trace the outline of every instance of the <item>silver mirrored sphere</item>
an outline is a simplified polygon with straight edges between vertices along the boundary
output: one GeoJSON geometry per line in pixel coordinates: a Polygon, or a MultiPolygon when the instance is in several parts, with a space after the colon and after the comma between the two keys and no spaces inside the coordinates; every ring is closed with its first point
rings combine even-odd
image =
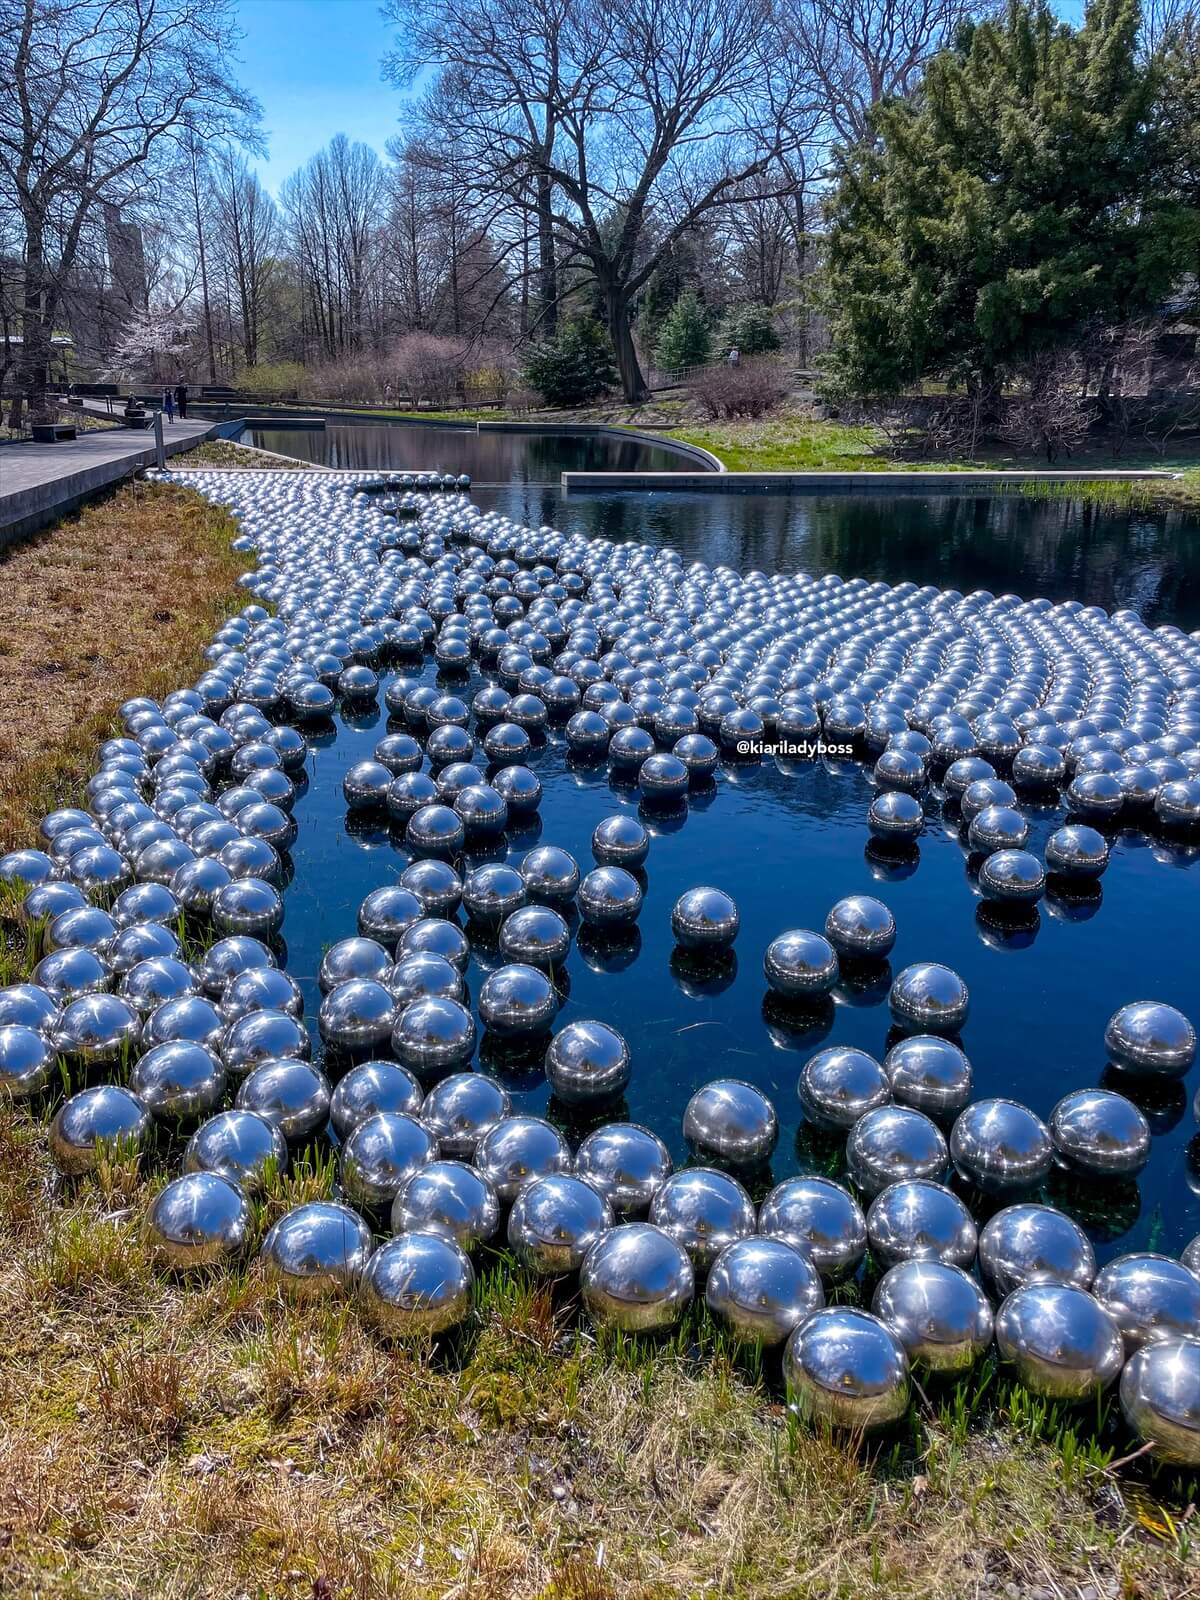
{"type": "Polygon", "coordinates": [[[874,1198],[866,1216],[867,1234],[872,1256],[886,1269],[904,1260],[937,1260],[969,1270],[974,1261],[978,1242],[977,1228],[971,1214],[958,1196],[942,1185],[921,1178],[891,1184],[874,1198]]]}
{"type": "Polygon", "coordinates": [[[839,956],[844,959],[882,960],[891,952],[896,940],[896,922],[889,908],[876,898],[865,895],[852,895],[838,901],[828,913],[823,933],[839,956]]]}
{"type": "Polygon", "coordinates": [[[562,1275],[578,1270],[592,1245],[614,1225],[614,1215],[605,1197],[581,1178],[568,1174],[557,1174],[534,1179],[523,1187],[516,1196],[508,1220],[507,1237],[510,1248],[520,1263],[538,1275],[562,1275]]]}
{"type": "Polygon", "coordinates": [[[631,1077],[631,1060],[628,1046],[620,1033],[603,1023],[585,1020],[570,1023],[553,1037],[546,1053],[545,1069],[553,1094],[566,1105],[589,1105],[615,1098],[623,1092],[631,1077]]]}
{"type": "Polygon", "coordinates": [[[147,1229],[152,1248],[163,1262],[174,1269],[208,1267],[237,1256],[245,1249],[252,1225],[251,1208],[243,1191],[236,1183],[212,1171],[189,1171],[167,1183],[153,1199],[147,1215],[147,1229]]]}
{"type": "Polygon", "coordinates": [[[770,942],[764,956],[764,975],[771,990],[787,999],[811,1000],[830,993],[837,983],[840,975],[838,959],[833,947],[827,938],[810,930],[798,929],[783,933],[770,942]]]}
{"type": "Polygon", "coordinates": [[[736,1239],[753,1235],[756,1226],[755,1209],[745,1189],[735,1178],[711,1168],[698,1167],[680,1170],[668,1178],[656,1191],[649,1208],[649,1220],[666,1232],[686,1249],[698,1277],[706,1273],[720,1252],[736,1239]]]}
{"type": "Polygon", "coordinates": [[[629,1222],[606,1231],[592,1246],[579,1271],[582,1296],[589,1315],[599,1326],[644,1334],[676,1326],[692,1301],[695,1290],[694,1271],[685,1249],[661,1229],[647,1222],[629,1222]]]}
{"type": "Polygon", "coordinates": [[[448,1237],[469,1254],[494,1238],[499,1228],[501,1213],[500,1202],[489,1180],[473,1166],[461,1161],[440,1159],[419,1168],[397,1193],[391,1212],[391,1224],[394,1233],[429,1232],[448,1237]]]}
{"type": "Polygon", "coordinates": [[[753,1166],[768,1159],[778,1140],[778,1120],[774,1107],[764,1094],[752,1085],[733,1079],[718,1079],[705,1085],[693,1095],[686,1106],[683,1121],[683,1136],[699,1155],[718,1158],[734,1165],[753,1166]]]}
{"type": "Polygon", "coordinates": [[[225,1094],[227,1077],[225,1065],[214,1051],[196,1042],[177,1040],[157,1045],[139,1058],[130,1072],[129,1086],[157,1117],[188,1120],[205,1115],[215,1109],[225,1094]]]}
{"type": "Polygon", "coordinates": [[[480,1138],[511,1114],[511,1099],[507,1091],[493,1079],[481,1073],[465,1072],[444,1077],[429,1090],[421,1111],[422,1120],[437,1140],[440,1155],[466,1161],[473,1159],[480,1138]]]}
{"type": "Polygon", "coordinates": [[[553,984],[543,972],[526,964],[510,963],[489,974],[481,987],[478,1004],[480,1019],[485,1028],[501,1038],[530,1038],[549,1031],[558,1009],[558,1000],[553,984]]]}
{"type": "Polygon", "coordinates": [[[150,1139],[152,1122],[149,1108],[133,1092],[113,1084],[104,1084],[81,1090],[65,1100],[53,1119],[49,1135],[50,1153],[58,1169],[67,1177],[75,1177],[94,1170],[102,1157],[139,1153],[150,1139]]]}
{"type": "Polygon", "coordinates": [[[945,1138],[935,1123],[923,1113],[909,1107],[886,1105],[868,1111],[853,1125],[847,1143],[847,1162],[852,1180],[863,1193],[873,1197],[890,1185],[910,1179],[941,1179],[950,1161],[945,1138]]]}
{"type": "Polygon", "coordinates": [[[671,915],[672,933],[677,943],[685,950],[727,950],[736,939],[740,922],[738,909],[731,897],[722,890],[705,886],[687,890],[676,902],[671,915]]]}
{"type": "Polygon", "coordinates": [[[1100,1089],[1081,1089],[1064,1096],[1053,1109],[1049,1122],[1050,1133],[1059,1159],[1073,1171],[1094,1178],[1127,1179],[1136,1176],[1149,1160],[1151,1145],[1150,1127],[1144,1115],[1132,1102],[1120,1094],[1100,1089]]]}
{"type": "Polygon", "coordinates": [[[45,1089],[57,1073],[58,1063],[55,1051],[45,1034],[31,1027],[16,1023],[0,1024],[0,1093],[15,1100],[29,1098],[45,1089]]]}
{"type": "Polygon", "coordinates": [[[436,1141],[428,1129],[415,1117],[406,1113],[379,1111],[357,1123],[347,1136],[340,1150],[340,1173],[343,1190],[352,1204],[370,1210],[390,1206],[411,1175],[434,1159],[437,1153],[436,1141]]]}
{"type": "Polygon", "coordinates": [[[410,1231],[385,1243],[372,1255],[359,1284],[359,1302],[366,1319],[385,1337],[398,1338],[437,1335],[463,1322],[470,1313],[475,1275],[469,1258],[452,1239],[440,1234],[410,1231]]]}
{"type": "Polygon", "coordinates": [[[997,1300],[1028,1284],[1046,1282],[1067,1284],[1079,1288],[1090,1288],[1096,1273],[1096,1259],[1092,1245],[1076,1222],[1055,1208],[1036,1204],[1017,1204],[998,1211],[984,1224],[979,1237],[979,1264],[983,1280],[997,1300]]]}
{"type": "Polygon", "coordinates": [[[267,1232],[260,1253],[266,1281],[293,1299],[311,1300],[354,1289],[372,1253],[372,1233],[362,1217],[345,1205],[333,1202],[311,1202],[297,1207],[278,1219],[267,1232]]]}
{"type": "Polygon", "coordinates": [[[339,1139],[345,1141],[358,1125],[379,1112],[401,1113],[415,1116],[422,1110],[423,1092],[413,1075],[393,1060],[370,1060],[357,1065],[339,1079],[333,1090],[330,1103],[330,1121],[339,1139]]]}
{"type": "Polygon", "coordinates": [[[1152,1445],[1151,1454],[1161,1461],[1193,1468],[1200,1465],[1200,1339],[1167,1339],[1142,1346],[1128,1361],[1120,1378],[1120,1403],[1127,1424],[1140,1440],[1152,1445]]]}
{"type": "Polygon", "coordinates": [[[576,1153],[575,1170],[607,1199],[617,1217],[622,1219],[645,1217],[656,1193],[671,1175],[672,1165],[670,1154],[662,1140],[648,1128],[629,1123],[608,1123],[587,1135],[576,1153]]]}
{"type": "Polygon", "coordinates": [[[230,1108],[211,1117],[194,1132],[185,1150],[184,1165],[186,1171],[210,1171],[227,1178],[249,1192],[261,1190],[269,1174],[282,1175],[289,1165],[287,1144],[279,1128],[256,1112],[230,1108]]]}
{"type": "Polygon", "coordinates": [[[853,1127],[866,1112],[884,1105],[890,1100],[890,1089],[886,1075],[878,1062],[863,1051],[847,1046],[835,1046],[819,1051],[804,1064],[799,1075],[797,1093],[806,1118],[817,1128],[846,1131],[853,1127]]]}
{"type": "Polygon", "coordinates": [[[1147,1344],[1166,1339],[1200,1337],[1200,1277],[1172,1257],[1148,1252],[1136,1252],[1117,1257],[1097,1272],[1091,1292],[1113,1317],[1122,1332],[1127,1355],[1147,1344]]]}
{"type": "Polygon", "coordinates": [[[309,1137],[323,1127],[328,1118],[331,1094],[329,1082],[323,1073],[310,1063],[298,1060],[283,1059],[261,1063],[242,1081],[234,1101],[239,1108],[257,1111],[278,1127],[287,1140],[294,1141],[309,1137]]]}
{"type": "Polygon", "coordinates": [[[910,1033],[948,1035],[957,1034],[966,1022],[969,1006],[969,992],[961,977],[949,968],[933,962],[921,962],[906,967],[894,980],[889,996],[889,1004],[893,1018],[898,1026],[910,1033]]]}
{"type": "Polygon", "coordinates": [[[586,874],[578,887],[578,906],[581,917],[588,926],[604,931],[630,927],[639,917],[643,901],[642,887],[632,873],[623,866],[614,864],[602,864],[586,874]]]}
{"type": "Polygon", "coordinates": [[[831,1179],[814,1176],[788,1179],[776,1186],[761,1204],[758,1225],[760,1235],[779,1238],[808,1254],[825,1282],[836,1283],[854,1275],[867,1249],[867,1224],[861,1208],[849,1191],[831,1179]]]}
{"type": "Polygon", "coordinates": [[[1000,1358],[1031,1393],[1072,1404],[1089,1400],[1109,1387],[1121,1371],[1124,1353],[1120,1330],[1111,1314],[1086,1290],[1063,1283],[1033,1283],[1012,1292],[1002,1303],[995,1318],[995,1336],[1000,1358]]]}
{"type": "Polygon", "coordinates": [[[705,1302],[716,1320],[740,1342],[772,1347],[783,1343],[804,1319],[824,1305],[824,1294],[819,1274],[806,1254],[777,1238],[746,1237],[733,1241],[724,1248],[711,1267],[705,1289],[705,1302]]]}
{"type": "Polygon", "coordinates": [[[400,1011],[391,1035],[391,1047],[397,1059],[421,1081],[428,1082],[446,1073],[461,1070],[468,1065],[474,1053],[477,1037],[475,1024],[470,1012],[457,1000],[438,997],[427,997],[411,1001],[400,1011]]]}
{"type": "Polygon", "coordinates": [[[907,1412],[909,1387],[909,1362],[899,1337],[875,1315],[848,1307],[828,1307],[815,1312],[794,1330],[785,1348],[783,1364],[786,1386],[792,1404],[803,1420],[855,1432],[869,1432],[895,1423],[907,1412]]]}
{"type": "Polygon", "coordinates": [[[990,1346],[993,1334],[993,1310],[983,1290],[962,1268],[939,1260],[907,1260],[890,1267],[876,1287],[871,1308],[901,1340],[911,1362],[934,1374],[953,1374],[968,1371],[990,1346]]]}
{"type": "Polygon", "coordinates": [[[939,1121],[951,1122],[970,1100],[973,1074],[969,1060],[961,1049],[949,1040],[932,1035],[915,1034],[901,1040],[884,1056],[883,1067],[894,1101],[912,1107],[939,1121]]]}
{"type": "Polygon", "coordinates": [[[1196,1051],[1196,1031],[1189,1019],[1174,1007],[1161,1002],[1139,1001],[1122,1006],[1110,1019],[1105,1030],[1104,1043],[1111,1061],[1117,1066],[1132,1073],[1173,1078],[1182,1077],[1194,1062],[1196,1051]]]}
{"type": "Polygon", "coordinates": [[[503,1204],[511,1204],[525,1184],[535,1178],[573,1171],[573,1160],[569,1146],[560,1131],[543,1118],[519,1115],[509,1117],[491,1127],[480,1137],[474,1153],[474,1164],[490,1180],[503,1204]]]}
{"type": "Polygon", "coordinates": [[[1030,1109],[1010,1100],[992,1097],[969,1104],[954,1122],[950,1138],[950,1156],[961,1179],[986,1193],[1001,1194],[1033,1186],[1046,1176],[1053,1160],[1053,1146],[1047,1127],[1030,1109]]]}

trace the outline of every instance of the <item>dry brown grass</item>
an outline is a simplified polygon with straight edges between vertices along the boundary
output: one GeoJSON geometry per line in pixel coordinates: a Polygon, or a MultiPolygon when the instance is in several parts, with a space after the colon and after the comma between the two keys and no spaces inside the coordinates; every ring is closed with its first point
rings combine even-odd
{"type": "Polygon", "coordinates": [[[158,695],[193,678],[202,666],[200,651],[231,601],[234,581],[246,563],[228,548],[234,520],[192,491],[173,486],[132,483],[0,556],[0,651],[5,691],[0,706],[0,851],[32,840],[38,818],[55,805],[73,800],[121,701],[137,694],[158,695]]]}
{"type": "Polygon", "coordinates": [[[650,1600],[679,1595],[851,1597],[855,1600],[982,1600],[1044,1587],[1054,1596],[1178,1600],[1200,1593],[1187,1541],[1153,1540],[1126,1508],[1116,1481],[1103,1472],[1069,1477],[1057,1452],[993,1419],[958,1431],[944,1413],[927,1413],[912,1436],[872,1454],[792,1426],[775,1390],[751,1382],[726,1349],[593,1342],[566,1301],[497,1267],[488,1274],[472,1329],[447,1349],[387,1347],[369,1334],[351,1305],[287,1308],[268,1291],[253,1266],[181,1283],[153,1270],[140,1223],[154,1179],[111,1203],[95,1184],[53,1199],[43,1129],[21,1112],[0,1115],[0,1593],[108,1600],[248,1596],[310,1600],[407,1600],[434,1595],[466,1600],[650,1600]]]}

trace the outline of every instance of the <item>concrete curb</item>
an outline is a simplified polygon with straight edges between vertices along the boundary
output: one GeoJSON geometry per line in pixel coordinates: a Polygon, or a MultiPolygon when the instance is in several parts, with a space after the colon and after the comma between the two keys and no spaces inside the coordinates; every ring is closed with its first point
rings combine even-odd
{"type": "Polygon", "coordinates": [[[565,493],[627,490],[652,491],[765,491],[781,493],[814,491],[853,493],[907,492],[972,493],[980,488],[1007,484],[1151,481],[1170,481],[1175,475],[1163,469],[1113,471],[985,469],[961,471],[877,471],[722,472],[719,477],[709,472],[562,472],[561,483],[565,493]]]}

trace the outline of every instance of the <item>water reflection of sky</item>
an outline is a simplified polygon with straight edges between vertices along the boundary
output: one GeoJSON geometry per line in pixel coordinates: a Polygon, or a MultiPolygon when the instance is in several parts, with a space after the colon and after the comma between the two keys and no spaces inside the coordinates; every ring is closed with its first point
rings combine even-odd
{"type": "MultiPolygon", "coordinates": [[[[870,779],[857,765],[775,764],[723,771],[713,792],[693,798],[680,818],[655,822],[644,907],[635,938],[626,947],[599,949],[578,926],[567,966],[567,997],[560,1020],[600,1017],[630,1039],[635,1071],[621,1113],[653,1126],[682,1160],[680,1127],[685,1101],[697,1086],[719,1074],[746,1078],[771,1094],[783,1129],[771,1177],[807,1170],[840,1171],[841,1146],[816,1137],[802,1125],[794,1086],[804,1057],[827,1042],[854,1044],[880,1057],[888,1045],[887,970],[845,984],[825,1009],[798,1016],[768,1002],[760,962],[769,939],[790,926],[820,927],[833,900],[858,890],[879,895],[893,908],[900,931],[890,970],[923,958],[955,966],[970,986],[972,1005],[962,1042],[975,1066],[975,1095],[1013,1095],[1046,1116],[1062,1093],[1104,1081],[1103,1025],[1119,1003],[1136,998],[1160,998],[1196,1015],[1200,1009],[1194,938],[1199,856],[1133,835],[1119,838],[1099,895],[1076,905],[1047,901],[1033,926],[1013,932],[987,923],[956,831],[933,810],[917,858],[892,864],[873,856],[865,825],[870,779]],[[673,951],[669,911],[680,892],[703,882],[732,892],[743,917],[733,960],[713,968],[693,965],[673,951]]],[[[304,988],[310,1018],[319,1004],[315,977],[324,946],[355,931],[355,910],[369,889],[396,879],[409,858],[378,826],[347,828],[340,779],[350,764],[369,755],[389,724],[382,711],[344,726],[312,752],[309,787],[297,803],[299,871],[287,894],[288,964],[304,988]]],[[[1133,1245],[1178,1248],[1200,1229],[1200,1207],[1186,1153],[1195,1128],[1184,1084],[1140,1097],[1155,1133],[1152,1161],[1138,1186],[1092,1192],[1055,1178],[1047,1193],[1083,1220],[1104,1258],[1133,1245]]],[[[533,757],[545,789],[539,822],[506,842],[513,863],[538,841],[561,844],[587,869],[591,831],[603,816],[636,806],[636,794],[611,785],[605,768],[570,768],[558,734],[533,757]]],[[[521,1108],[543,1110],[549,1101],[538,1055],[503,1059],[485,1043],[479,1063],[505,1080],[521,1108]]],[[[1062,813],[1049,809],[1033,815],[1033,848],[1040,849],[1062,813]]],[[[473,1001],[496,954],[477,949],[468,976],[473,1001]]]]}

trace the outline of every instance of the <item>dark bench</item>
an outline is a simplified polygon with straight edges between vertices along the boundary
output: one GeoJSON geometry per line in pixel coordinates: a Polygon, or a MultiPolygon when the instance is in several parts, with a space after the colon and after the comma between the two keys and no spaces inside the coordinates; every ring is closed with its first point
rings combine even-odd
{"type": "Polygon", "coordinates": [[[45,443],[73,440],[77,438],[77,429],[74,424],[62,423],[32,423],[31,429],[34,442],[45,443]]]}

